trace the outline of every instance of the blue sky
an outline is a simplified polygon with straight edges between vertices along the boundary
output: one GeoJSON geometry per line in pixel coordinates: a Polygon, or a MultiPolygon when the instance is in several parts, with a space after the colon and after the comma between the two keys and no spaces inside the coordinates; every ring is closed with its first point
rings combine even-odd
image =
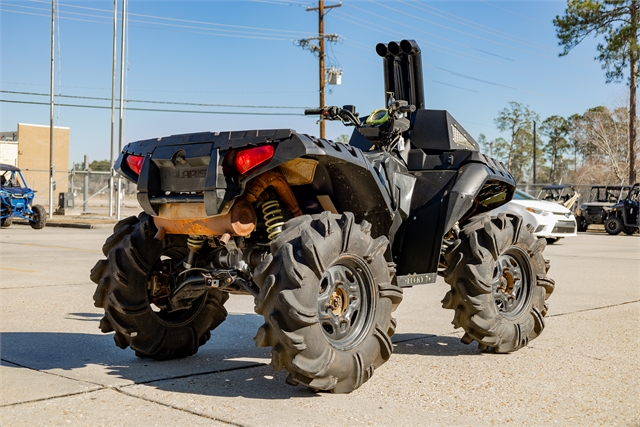
{"type": "MultiPolygon", "coordinates": [[[[327,105],[355,104],[362,116],[384,105],[382,60],[375,54],[376,43],[408,38],[417,40],[422,50],[426,108],[448,110],[476,139],[481,132],[491,139],[501,136],[492,121],[510,100],[526,104],[543,118],[553,115],[568,116],[598,105],[610,105],[625,94],[626,83],[605,84],[604,72],[594,59],[596,40],[587,40],[566,57],[560,57],[552,19],[565,10],[565,1],[443,1],[387,0],[345,1],[325,17],[325,32],[341,35],[341,41],[328,47],[329,64],[344,69],[341,86],[328,86],[327,105]]],[[[317,2],[286,0],[222,1],[129,1],[125,94],[126,103],[124,142],[188,132],[264,128],[292,128],[304,133],[319,134],[314,118],[299,115],[304,107],[318,106],[318,61],[310,52],[299,47],[294,41],[317,35],[317,13],[305,10],[317,2]],[[136,111],[132,108],[249,113],[277,113],[282,115],[180,113],[136,111]],[[233,105],[223,107],[144,103],[134,101],[233,105]],[[247,106],[292,108],[251,108],[247,106]]],[[[109,107],[110,101],[70,97],[111,98],[112,22],[113,0],[80,1],[63,0],[58,3],[55,92],[59,103],[109,107]]],[[[0,0],[0,100],[47,103],[49,89],[51,1],[0,0]]],[[[93,160],[110,158],[110,109],[56,107],[55,125],[71,127],[70,162],[80,162],[85,153],[93,160]]],[[[18,123],[49,124],[49,106],[0,102],[0,131],[16,130],[18,123]]],[[[328,123],[327,135],[330,139],[352,131],[336,123],[328,123]]]]}

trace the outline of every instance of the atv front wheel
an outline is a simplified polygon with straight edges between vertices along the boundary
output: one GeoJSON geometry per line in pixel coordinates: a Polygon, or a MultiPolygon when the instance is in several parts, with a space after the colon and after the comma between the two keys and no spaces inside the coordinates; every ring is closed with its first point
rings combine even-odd
{"type": "Polygon", "coordinates": [[[12,223],[12,217],[5,217],[7,218],[2,218],[0,221],[0,227],[5,228],[9,227],[12,223]]]}
{"type": "Polygon", "coordinates": [[[619,217],[615,216],[611,216],[604,222],[604,227],[608,234],[613,235],[617,235],[625,229],[624,225],[622,221],[619,217]]]}
{"type": "Polygon", "coordinates": [[[442,301],[444,308],[456,310],[453,322],[455,328],[462,327],[465,331],[462,341],[465,345],[477,340],[480,349],[492,348],[498,353],[506,353],[518,350],[541,333],[545,325],[544,320],[548,307],[545,301],[554,289],[554,282],[546,276],[548,268],[542,254],[546,244],[545,239],[536,239],[524,225],[521,217],[503,213],[495,217],[484,215],[475,218],[462,229],[459,236],[443,255],[447,267],[443,276],[451,288],[442,301]]]}
{"type": "Polygon", "coordinates": [[[284,367],[290,373],[287,382],[293,385],[303,384],[314,390],[328,390],[339,393],[348,393],[358,388],[372,376],[375,369],[388,360],[393,350],[391,340],[396,323],[391,314],[402,300],[402,289],[395,284],[394,270],[384,257],[389,242],[384,235],[375,239],[369,235],[370,226],[366,221],[356,225],[352,214],[334,215],[327,212],[318,215],[297,217],[286,223],[285,228],[271,245],[271,255],[256,268],[254,279],[261,289],[256,301],[255,311],[264,316],[265,322],[256,335],[256,345],[272,347],[272,365],[276,371],[284,367]]]}
{"type": "Polygon", "coordinates": [[[154,238],[157,230],[150,216],[143,213],[139,218],[129,217],[116,224],[113,235],[108,238],[103,247],[103,252],[108,258],[98,261],[91,271],[91,280],[98,285],[94,295],[95,306],[104,308],[105,314],[100,323],[100,330],[105,333],[115,331],[114,341],[121,348],[131,347],[137,356],[163,360],[184,357],[195,354],[200,346],[209,340],[211,331],[225,320],[227,312],[223,305],[228,298],[227,294],[213,288],[192,303],[191,308],[169,312],[153,303],[154,297],[150,290],[153,283],[166,282],[171,274],[179,272],[187,253],[187,236],[167,234],[160,242],[154,238]]]}
{"type": "Polygon", "coordinates": [[[35,205],[32,207],[33,213],[29,222],[30,226],[34,229],[41,229],[45,227],[46,223],[47,214],[45,208],[41,205],[35,205]]]}

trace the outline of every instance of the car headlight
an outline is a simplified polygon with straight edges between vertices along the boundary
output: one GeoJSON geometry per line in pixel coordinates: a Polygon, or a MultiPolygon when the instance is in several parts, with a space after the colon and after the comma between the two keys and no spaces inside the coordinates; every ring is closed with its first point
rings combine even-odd
{"type": "Polygon", "coordinates": [[[543,216],[547,216],[552,214],[552,212],[534,208],[530,207],[527,207],[526,210],[532,213],[543,216]]]}
{"type": "Polygon", "coordinates": [[[6,191],[0,191],[0,196],[5,197],[11,196],[10,195],[10,193],[6,191]]]}

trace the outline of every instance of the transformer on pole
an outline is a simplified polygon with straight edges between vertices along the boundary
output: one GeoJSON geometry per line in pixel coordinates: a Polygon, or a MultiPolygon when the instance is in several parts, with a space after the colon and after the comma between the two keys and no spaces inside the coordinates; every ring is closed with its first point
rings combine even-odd
{"type": "MultiPolygon", "coordinates": [[[[324,0],[318,0],[318,7],[308,7],[305,11],[318,11],[319,20],[318,31],[318,37],[313,37],[296,41],[298,45],[309,50],[313,53],[317,53],[319,60],[319,99],[321,108],[325,106],[325,79],[327,70],[325,68],[325,39],[330,42],[336,42],[340,37],[336,34],[324,34],[324,21],[325,11],[342,6],[341,3],[330,5],[324,5],[324,0]],[[311,40],[318,40],[318,45],[310,44],[311,40]]],[[[341,84],[331,82],[341,80],[342,71],[332,67],[334,77],[332,78],[330,73],[330,84],[341,84]]],[[[319,120],[320,130],[320,137],[325,139],[325,124],[323,120],[319,120]]]]}

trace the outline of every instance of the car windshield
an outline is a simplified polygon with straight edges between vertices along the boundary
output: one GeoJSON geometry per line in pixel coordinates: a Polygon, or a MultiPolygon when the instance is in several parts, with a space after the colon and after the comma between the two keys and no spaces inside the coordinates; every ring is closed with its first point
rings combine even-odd
{"type": "Polygon", "coordinates": [[[21,176],[18,172],[14,170],[8,171],[0,171],[0,185],[3,187],[8,187],[21,188],[25,186],[22,180],[21,176]]]}
{"type": "Polygon", "coordinates": [[[520,190],[516,189],[514,194],[513,199],[518,200],[537,200],[536,198],[520,190]]]}

